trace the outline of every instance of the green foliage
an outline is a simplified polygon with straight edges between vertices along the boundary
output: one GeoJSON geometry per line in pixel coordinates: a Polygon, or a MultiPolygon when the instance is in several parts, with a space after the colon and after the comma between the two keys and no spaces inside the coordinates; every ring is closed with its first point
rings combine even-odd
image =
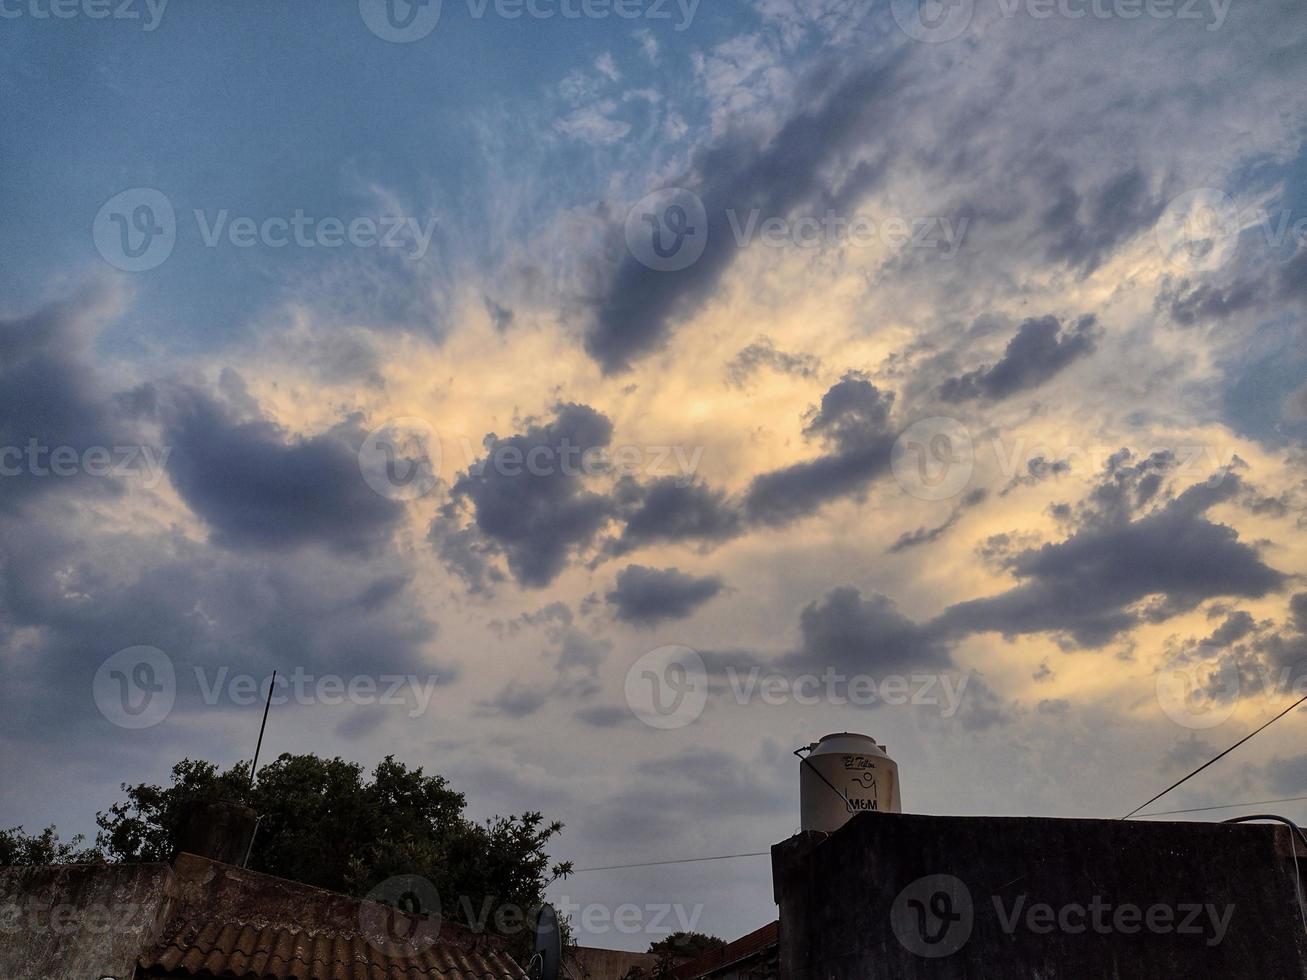
{"type": "Polygon", "coordinates": [[[571,872],[571,864],[550,862],[546,846],[563,829],[560,822],[548,822],[536,811],[477,824],[465,817],[465,796],[452,790],[442,776],[430,776],[387,757],[367,779],[361,766],[336,758],[285,754],[259,771],[254,787],[248,786],[248,766],[240,763],[224,773],[205,761],[184,760],[173,767],[171,785],[123,785],[127,800],[98,815],[100,847],[115,861],[167,861],[174,852],[190,807],[211,801],[239,802],[252,807],[261,817],[249,865],[251,869],[361,897],[392,876],[419,875],[438,889],[445,919],[509,935],[514,951],[531,948],[531,925],[521,921],[542,903],[546,886],[571,872]]]}
{"type": "Polygon", "coordinates": [[[678,965],[697,958],[707,952],[724,947],[728,944],[720,938],[696,932],[677,932],[650,945],[648,952],[657,956],[657,962],[652,968],[632,967],[621,980],[669,980],[678,965]]]}
{"type": "Polygon", "coordinates": [[[61,841],[54,826],[47,827],[38,835],[27,835],[20,826],[0,831],[0,866],[61,864],[68,863],[91,863],[104,861],[103,855],[94,848],[81,848],[83,838],[80,834],[69,841],[61,841]]]}

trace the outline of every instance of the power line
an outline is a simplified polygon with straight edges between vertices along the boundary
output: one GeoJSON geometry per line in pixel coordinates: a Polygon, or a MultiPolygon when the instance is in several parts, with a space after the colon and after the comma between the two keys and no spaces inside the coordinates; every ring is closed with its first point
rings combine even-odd
{"type": "Polygon", "coordinates": [[[1209,761],[1136,808],[1120,819],[1127,820],[1192,778],[1205,770],[1244,744],[1302,704],[1307,703],[1306,695],[1254,731],[1209,761]]]}
{"type": "Polygon", "coordinates": [[[1140,817],[1146,817],[1204,812],[1249,806],[1254,806],[1292,802],[1307,801],[1307,795],[1295,797],[1256,801],[1183,809],[1136,814],[1140,817]]]}
{"type": "Polygon", "coordinates": [[[648,862],[619,865],[574,869],[572,873],[618,870],[674,865],[753,857],[770,856],[770,851],[746,853],[648,862]]]}
{"type": "MultiPolygon", "coordinates": [[[[736,854],[656,861],[639,863],[573,869],[573,874],[614,870],[622,870],[685,864],[754,857],[769,856],[771,851],[762,851],[736,854]]],[[[1226,809],[1303,801],[1307,801],[1307,796],[1294,797],[1246,802],[1136,814],[1140,817],[1151,817],[1213,811],[1226,809]]]]}

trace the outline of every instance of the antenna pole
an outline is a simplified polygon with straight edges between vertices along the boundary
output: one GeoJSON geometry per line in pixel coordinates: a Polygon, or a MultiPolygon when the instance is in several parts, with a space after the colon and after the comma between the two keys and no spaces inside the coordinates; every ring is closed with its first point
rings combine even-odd
{"type": "Polygon", "coordinates": [[[271,677],[267,699],[254,755],[249,772],[249,786],[252,788],[256,771],[258,758],[260,754],[262,742],[266,725],[277,673],[275,668],[271,677]]]}

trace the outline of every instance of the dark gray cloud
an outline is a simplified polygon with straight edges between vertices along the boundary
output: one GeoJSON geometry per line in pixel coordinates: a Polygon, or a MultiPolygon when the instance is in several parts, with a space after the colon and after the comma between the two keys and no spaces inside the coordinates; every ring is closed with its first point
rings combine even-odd
{"type": "Polygon", "coordinates": [[[735,129],[698,151],[688,172],[671,183],[695,191],[703,201],[709,222],[706,248],[696,263],[679,272],[654,271],[627,254],[600,286],[594,321],[585,338],[586,350],[608,372],[624,370],[632,361],[663,346],[675,321],[689,315],[707,299],[739,253],[727,212],[744,215],[755,209],[765,218],[789,216],[797,207],[811,203],[819,214],[838,201],[846,205],[874,187],[884,173],[884,165],[858,167],[866,161],[851,159],[861,144],[893,130],[892,120],[901,107],[902,60],[901,56],[832,80],[829,71],[813,77],[799,103],[803,107],[767,137],[735,129]]]}
{"type": "Polygon", "coordinates": [[[898,610],[893,601],[883,594],[873,593],[865,597],[856,587],[840,587],[804,607],[800,615],[801,648],[781,660],[784,666],[819,672],[831,668],[851,673],[921,669],[945,669],[955,666],[947,643],[940,630],[914,622],[898,610]]]}
{"type": "Polygon", "coordinates": [[[484,707],[492,709],[494,713],[513,719],[528,717],[538,712],[551,698],[553,694],[552,686],[547,684],[536,684],[515,680],[510,682],[492,699],[484,703],[484,707]]]}
{"type": "Polygon", "coordinates": [[[623,555],[647,544],[663,542],[695,542],[709,547],[742,535],[750,527],[777,527],[808,516],[830,501],[865,492],[871,481],[888,470],[895,434],[889,427],[895,394],[881,391],[861,372],[848,372],[824,394],[820,405],[811,408],[803,436],[821,443],[826,452],[819,457],[756,476],[737,500],[698,482],[686,485],[671,476],[645,485],[627,478],[619,483],[613,496],[625,524],[619,536],[605,547],[609,555],[623,555]]]}
{"type": "Polygon", "coordinates": [[[948,518],[941,524],[931,528],[922,527],[910,532],[904,532],[886,551],[891,554],[900,553],[906,550],[935,542],[942,537],[957,524],[966,512],[984,502],[988,495],[987,491],[981,487],[968,491],[954,507],[948,518]]]}
{"type": "Polygon", "coordinates": [[[1042,456],[1037,456],[1027,461],[1026,473],[1015,475],[998,495],[1005,497],[1019,487],[1032,486],[1040,483],[1047,479],[1063,475],[1071,470],[1069,460],[1055,460],[1051,461],[1042,456]]]}
{"type": "Polygon", "coordinates": [[[863,492],[873,479],[888,469],[895,436],[888,423],[895,394],[878,390],[863,373],[851,372],[829,390],[804,432],[806,438],[818,437],[829,451],[823,456],[761,475],[752,480],[743,500],[744,515],[752,525],[779,526],[808,515],[830,501],[863,492]]]}
{"type": "Polygon", "coordinates": [[[803,353],[797,354],[779,350],[770,338],[762,336],[740,351],[728,364],[726,370],[728,382],[736,387],[744,387],[753,375],[764,368],[789,376],[813,379],[821,368],[820,360],[815,355],[803,353]]]}
{"type": "Polygon", "coordinates": [[[645,545],[662,542],[695,542],[705,545],[717,544],[741,535],[745,529],[743,517],[723,492],[714,490],[699,482],[686,484],[677,477],[665,477],[644,485],[626,477],[618,486],[614,496],[623,515],[624,526],[619,537],[607,547],[611,554],[622,555],[645,545]]]}
{"type": "Polygon", "coordinates": [[[495,587],[507,579],[496,560],[503,550],[479,532],[475,526],[463,526],[459,518],[458,507],[443,507],[441,513],[433,522],[428,533],[428,539],[435,548],[438,556],[448,570],[461,579],[471,594],[487,597],[493,595],[495,587]]]}
{"type": "Polygon", "coordinates": [[[1154,226],[1164,210],[1167,202],[1166,195],[1151,187],[1148,177],[1138,168],[1130,168],[1085,192],[1078,191],[1073,185],[1066,169],[1053,165],[1046,180],[1053,199],[1041,217],[1041,227],[1046,237],[1048,254],[1051,259],[1062,261],[1086,275],[1093,272],[1117,247],[1154,226]]]}
{"type": "Polygon", "coordinates": [[[168,468],[173,484],[191,509],[209,525],[217,542],[228,547],[275,550],[321,543],[337,551],[360,554],[382,546],[403,517],[404,505],[378,494],[362,479],[357,452],[365,437],[359,418],[350,418],[325,433],[306,438],[290,435],[274,423],[193,387],[173,391],[165,408],[165,438],[172,450],[168,468]]]}
{"type": "Polygon", "coordinates": [[[92,367],[93,345],[98,321],[113,298],[103,286],[91,285],[65,301],[53,303],[28,316],[0,321],[0,455],[0,511],[17,506],[35,494],[75,487],[80,491],[116,492],[120,485],[116,475],[90,476],[81,463],[89,449],[110,453],[113,467],[127,460],[115,447],[132,445],[137,441],[125,424],[131,403],[111,397],[92,367]],[[52,466],[55,451],[76,457],[76,467],[61,462],[57,471],[52,466]]]}
{"type": "Polygon", "coordinates": [[[1307,793],[1307,754],[1286,758],[1275,758],[1266,768],[1266,775],[1272,791],[1278,795],[1288,796],[1307,793]]]}
{"type": "Polygon", "coordinates": [[[1007,346],[1003,357],[995,364],[946,380],[940,388],[940,395],[945,401],[956,402],[980,398],[998,400],[1042,385],[1078,359],[1093,353],[1100,333],[1094,316],[1085,316],[1064,329],[1056,316],[1026,319],[1007,346]]]}
{"type": "MultiPolygon", "coordinates": [[[[446,684],[456,680],[456,670],[428,659],[426,647],[438,634],[438,626],[422,612],[410,592],[410,575],[396,572],[393,561],[355,559],[344,563],[316,549],[254,554],[221,550],[176,534],[131,535],[91,533],[76,514],[55,509],[40,519],[0,523],[0,646],[9,651],[0,661],[0,712],[11,735],[45,739],[84,739],[113,730],[96,709],[91,682],[100,663],[119,650],[142,645],[157,647],[175,662],[178,702],[173,718],[158,727],[164,741],[187,729],[187,713],[244,710],[225,694],[224,681],[245,673],[262,680],[275,668],[286,678],[300,668],[314,679],[330,672],[346,679],[355,675],[412,674],[446,684]],[[205,704],[196,669],[220,692],[216,704],[205,704]]],[[[313,709],[324,725],[344,724],[346,734],[363,731],[327,706],[313,709]]],[[[289,719],[301,706],[292,702],[278,708],[289,719]]]]}
{"type": "Polygon", "coordinates": [[[1251,279],[1239,279],[1224,285],[1209,283],[1194,284],[1186,279],[1172,286],[1164,288],[1159,294],[1157,306],[1167,309],[1172,320],[1185,327],[1215,321],[1223,321],[1237,314],[1261,307],[1268,296],[1263,284],[1251,279]]]}
{"type": "MultiPolygon", "coordinates": [[[[526,432],[503,439],[492,434],[485,439],[486,455],[458,478],[451,491],[454,503],[471,505],[475,527],[488,544],[504,554],[509,570],[520,585],[537,588],[547,586],[563,571],[571,555],[591,542],[616,514],[612,499],[586,489],[583,459],[588,452],[608,447],[614,428],[605,416],[586,405],[559,404],[551,421],[530,423],[526,432]]],[[[468,542],[459,541],[457,547],[445,545],[456,510],[448,508],[432,534],[439,548],[449,550],[456,559],[455,570],[482,583],[487,577],[468,556],[484,561],[485,549],[478,555],[468,542]]]]}
{"type": "Polygon", "coordinates": [[[576,717],[584,724],[596,728],[606,729],[639,722],[636,717],[629,708],[615,705],[596,705],[583,708],[576,713],[576,717]]]}
{"type": "Polygon", "coordinates": [[[548,623],[545,630],[550,645],[544,654],[552,663],[552,676],[534,681],[518,677],[509,682],[495,697],[482,703],[481,707],[492,713],[514,718],[524,718],[535,714],[549,702],[585,700],[598,694],[598,669],[612,652],[612,642],[571,626],[571,619],[546,613],[546,618],[538,621],[548,623]]]}
{"type": "Polygon", "coordinates": [[[1207,520],[1207,510],[1240,494],[1239,475],[1227,472],[1217,484],[1199,484],[1162,503],[1153,503],[1159,495],[1158,477],[1170,463],[1164,453],[1132,465],[1127,454],[1119,454],[1110,465],[1106,478],[1078,509],[1078,526],[1066,540],[1019,552],[1007,558],[1004,566],[1022,583],[1001,595],[959,603],[946,610],[934,624],[952,635],[989,631],[1012,635],[1040,632],[1066,633],[1082,646],[1100,647],[1145,618],[1157,621],[1195,607],[1204,600],[1225,596],[1257,598],[1282,588],[1287,577],[1264,563],[1255,548],[1241,541],[1233,528],[1207,520]]]}
{"type": "Polygon", "coordinates": [[[656,569],[638,565],[631,565],[618,574],[615,588],[606,595],[607,602],[614,608],[617,620],[639,626],[648,627],[667,620],[687,618],[722,591],[725,585],[720,578],[713,576],[698,577],[686,574],[674,569],[656,569]]]}

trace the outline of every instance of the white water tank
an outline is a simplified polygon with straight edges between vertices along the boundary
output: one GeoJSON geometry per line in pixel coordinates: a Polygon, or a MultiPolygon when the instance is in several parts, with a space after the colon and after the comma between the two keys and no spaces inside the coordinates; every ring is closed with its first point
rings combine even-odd
{"type": "Polygon", "coordinates": [[[854,815],[864,812],[902,812],[897,764],[889,757],[884,746],[865,735],[849,733],[829,734],[807,748],[809,754],[802,760],[800,783],[801,827],[803,831],[834,832],[854,815]]]}

